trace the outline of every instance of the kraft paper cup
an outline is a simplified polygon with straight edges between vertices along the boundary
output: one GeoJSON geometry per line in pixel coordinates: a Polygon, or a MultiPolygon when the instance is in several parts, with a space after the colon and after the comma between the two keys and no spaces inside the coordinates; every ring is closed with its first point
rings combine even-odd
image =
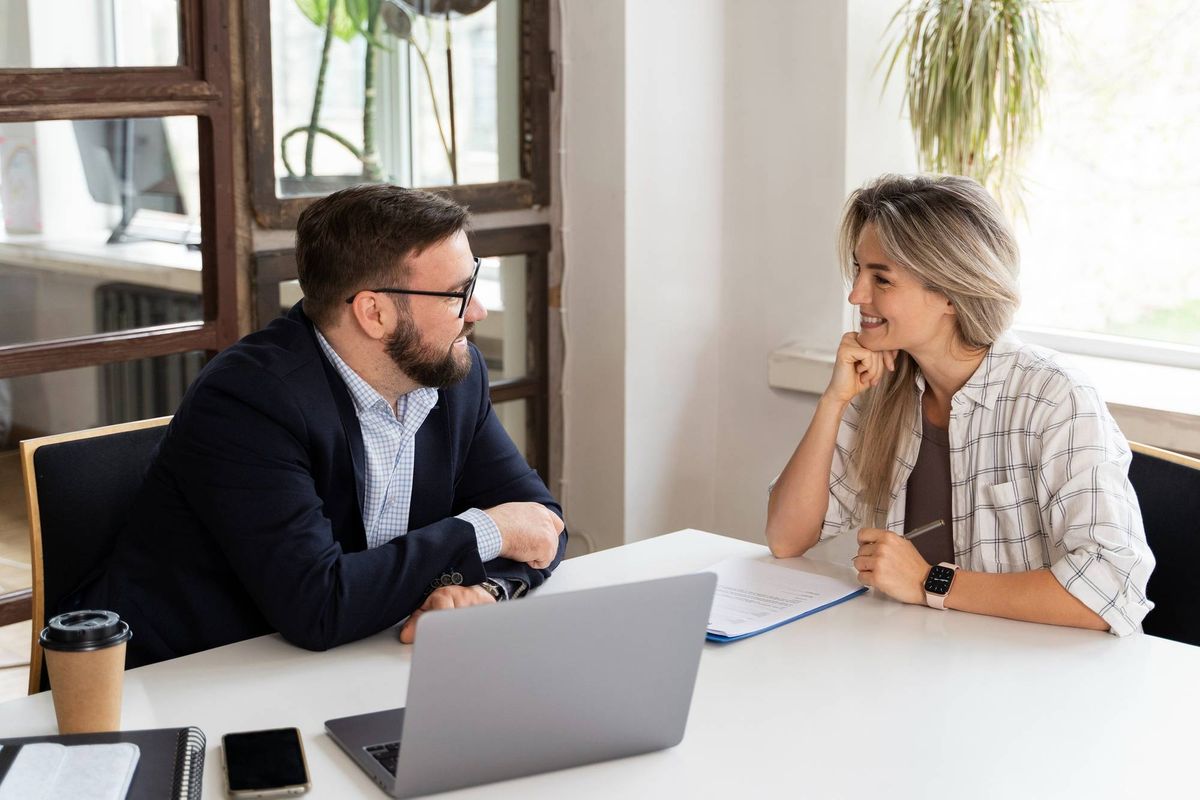
{"type": "Polygon", "coordinates": [[[126,647],[131,634],[128,624],[122,621],[115,612],[101,610],[84,610],[55,616],[41,632],[39,639],[45,656],[59,730],[61,734],[118,731],[120,727],[122,694],[126,647]]]}

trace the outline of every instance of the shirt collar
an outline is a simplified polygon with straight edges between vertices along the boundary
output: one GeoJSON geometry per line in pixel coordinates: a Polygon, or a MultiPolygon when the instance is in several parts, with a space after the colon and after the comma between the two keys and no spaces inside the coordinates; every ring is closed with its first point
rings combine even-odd
{"type": "MultiPolygon", "coordinates": [[[[1012,331],[1005,331],[990,346],[979,366],[957,394],[989,409],[993,409],[1007,380],[1015,362],[1013,355],[1024,345],[1012,331]]],[[[918,370],[915,380],[918,397],[923,394],[926,384],[923,374],[918,370]]]]}
{"type": "Polygon", "coordinates": [[[313,327],[320,347],[346,385],[359,416],[366,412],[377,410],[397,419],[399,409],[406,409],[409,404],[404,401],[411,397],[424,409],[436,404],[437,390],[426,387],[421,387],[397,399],[395,407],[390,403],[345,362],[329,343],[318,328],[313,327]]]}
{"type": "Polygon", "coordinates": [[[989,409],[993,409],[1012,370],[1016,360],[1013,356],[1022,346],[1020,339],[1010,331],[1005,331],[991,345],[986,355],[969,380],[960,390],[961,394],[976,403],[989,409]]]}

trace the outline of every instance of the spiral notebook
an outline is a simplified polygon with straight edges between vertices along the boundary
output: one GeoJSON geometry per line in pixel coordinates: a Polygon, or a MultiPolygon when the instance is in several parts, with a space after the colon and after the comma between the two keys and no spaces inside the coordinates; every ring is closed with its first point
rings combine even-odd
{"type": "Polygon", "coordinates": [[[136,744],[140,752],[126,798],[130,800],[144,800],[168,798],[172,800],[200,800],[206,744],[204,733],[196,727],[184,727],[103,733],[45,736],[0,739],[0,787],[20,752],[21,745],[48,742],[70,746],[121,743],[136,744]]]}

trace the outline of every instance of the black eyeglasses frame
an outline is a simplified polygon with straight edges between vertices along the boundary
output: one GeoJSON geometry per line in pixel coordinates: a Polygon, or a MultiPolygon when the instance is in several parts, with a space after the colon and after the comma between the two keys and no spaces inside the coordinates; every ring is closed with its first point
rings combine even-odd
{"type": "Polygon", "coordinates": [[[461,298],[462,302],[457,317],[461,319],[465,318],[465,311],[471,300],[477,281],[482,261],[479,257],[474,257],[475,267],[470,281],[465,290],[457,292],[451,292],[390,288],[386,287],[360,290],[344,300],[350,305],[361,292],[366,291],[385,293],[440,297],[461,298]]]}

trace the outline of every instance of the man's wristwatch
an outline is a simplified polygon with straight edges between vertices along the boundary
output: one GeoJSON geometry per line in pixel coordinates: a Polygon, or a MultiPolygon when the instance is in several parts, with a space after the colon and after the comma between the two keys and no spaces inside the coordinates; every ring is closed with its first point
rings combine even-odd
{"type": "Polygon", "coordinates": [[[509,599],[507,588],[498,581],[490,578],[485,578],[479,585],[492,596],[496,602],[501,602],[509,599]]]}
{"type": "Polygon", "coordinates": [[[952,585],[957,565],[947,562],[943,562],[931,567],[924,584],[926,603],[929,607],[945,611],[944,603],[952,585]]]}

